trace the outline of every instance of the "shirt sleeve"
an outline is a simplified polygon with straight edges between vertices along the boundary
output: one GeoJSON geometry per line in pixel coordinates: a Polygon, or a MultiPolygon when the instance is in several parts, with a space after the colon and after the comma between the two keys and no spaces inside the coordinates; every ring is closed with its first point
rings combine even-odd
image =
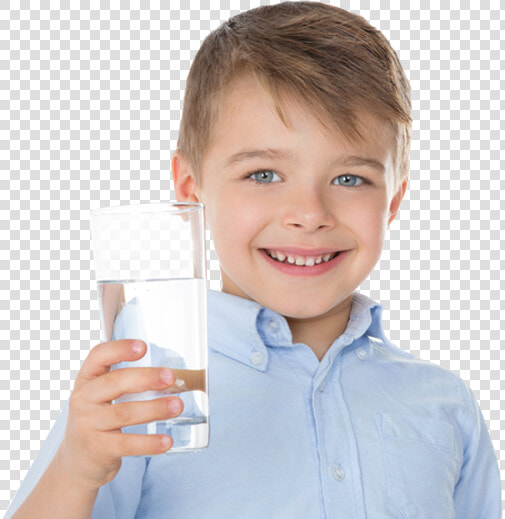
{"type": "MultiPolygon", "coordinates": [[[[140,501],[143,477],[146,467],[146,457],[124,457],[121,467],[114,479],[100,488],[93,510],[92,519],[134,519],[140,501]]],[[[6,514],[4,519],[10,519],[31,492],[51,462],[63,439],[67,420],[69,400],[67,400],[59,416],[21,485],[6,514]]]]}
{"type": "Polygon", "coordinates": [[[501,519],[501,487],[500,474],[496,454],[482,412],[472,391],[465,385],[469,398],[474,419],[470,434],[466,439],[464,450],[464,460],[459,479],[454,492],[454,499],[455,517],[469,517],[477,519],[501,519]]]}

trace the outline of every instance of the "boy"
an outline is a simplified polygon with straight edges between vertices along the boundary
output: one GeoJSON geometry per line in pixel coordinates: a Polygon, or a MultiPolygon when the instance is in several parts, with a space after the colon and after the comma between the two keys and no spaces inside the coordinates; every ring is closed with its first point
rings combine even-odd
{"type": "Polygon", "coordinates": [[[396,55],[383,35],[360,17],[330,5],[308,2],[285,3],[257,8],[233,17],[205,39],[188,77],[178,148],[171,161],[177,200],[203,202],[221,267],[222,292],[208,291],[209,315],[211,437],[208,449],[191,455],[154,456],[171,448],[160,435],[129,435],[119,432],[123,426],[176,416],[182,411],[179,397],[110,405],[121,393],[166,388],[175,383],[171,370],[129,368],[108,372],[112,364],[140,359],[147,347],[132,340],[111,341],[94,347],[80,370],[69,403],[56,423],[9,511],[19,518],[267,518],[498,518],[500,514],[500,484],[497,462],[486,426],[473,394],[457,376],[437,366],[415,359],[389,343],[381,327],[381,306],[355,291],[379,260],[386,229],[395,217],[407,187],[411,120],[409,85],[396,55]]]}

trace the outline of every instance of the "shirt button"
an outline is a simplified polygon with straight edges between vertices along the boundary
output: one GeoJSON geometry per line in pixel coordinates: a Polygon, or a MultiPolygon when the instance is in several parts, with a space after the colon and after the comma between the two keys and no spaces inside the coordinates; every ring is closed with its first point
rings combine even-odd
{"type": "Polygon", "coordinates": [[[264,357],[262,353],[258,352],[255,352],[251,355],[250,360],[254,365],[258,365],[262,364],[263,360],[264,357]]]}
{"type": "Polygon", "coordinates": [[[322,382],[321,383],[318,388],[319,391],[322,392],[325,390],[325,385],[324,381],[322,382]]]}
{"type": "Polygon", "coordinates": [[[275,319],[269,319],[267,323],[267,327],[270,332],[275,333],[279,330],[280,326],[277,320],[275,319]]]}
{"type": "Polygon", "coordinates": [[[367,356],[367,351],[363,348],[361,347],[357,349],[356,352],[357,357],[361,360],[364,360],[367,356]]]}
{"type": "Polygon", "coordinates": [[[331,471],[332,475],[335,479],[339,481],[343,480],[345,476],[345,472],[343,468],[340,464],[336,464],[331,467],[331,471]]]}

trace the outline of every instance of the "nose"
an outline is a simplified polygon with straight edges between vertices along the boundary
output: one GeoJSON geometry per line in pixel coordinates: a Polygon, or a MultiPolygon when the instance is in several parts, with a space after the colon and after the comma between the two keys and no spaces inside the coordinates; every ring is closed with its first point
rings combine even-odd
{"type": "Polygon", "coordinates": [[[328,196],[307,185],[296,195],[291,194],[286,203],[283,216],[283,222],[285,226],[299,229],[303,229],[309,232],[313,232],[321,228],[329,228],[335,225],[335,217],[328,196]]]}

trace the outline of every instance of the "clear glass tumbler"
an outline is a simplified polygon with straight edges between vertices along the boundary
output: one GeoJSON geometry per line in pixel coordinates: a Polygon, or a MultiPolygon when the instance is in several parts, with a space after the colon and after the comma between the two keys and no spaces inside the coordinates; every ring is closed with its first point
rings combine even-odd
{"type": "Polygon", "coordinates": [[[184,411],[176,418],[122,428],[124,433],[169,434],[174,440],[173,447],[166,453],[193,452],[207,447],[209,439],[209,422],[206,266],[203,203],[168,202],[109,207],[91,212],[91,236],[100,306],[102,342],[121,339],[142,339],[147,345],[147,353],[139,361],[115,364],[112,369],[128,367],[170,367],[178,375],[175,384],[166,391],[153,391],[125,394],[112,403],[148,400],[176,393],[184,402],[184,411]]]}

